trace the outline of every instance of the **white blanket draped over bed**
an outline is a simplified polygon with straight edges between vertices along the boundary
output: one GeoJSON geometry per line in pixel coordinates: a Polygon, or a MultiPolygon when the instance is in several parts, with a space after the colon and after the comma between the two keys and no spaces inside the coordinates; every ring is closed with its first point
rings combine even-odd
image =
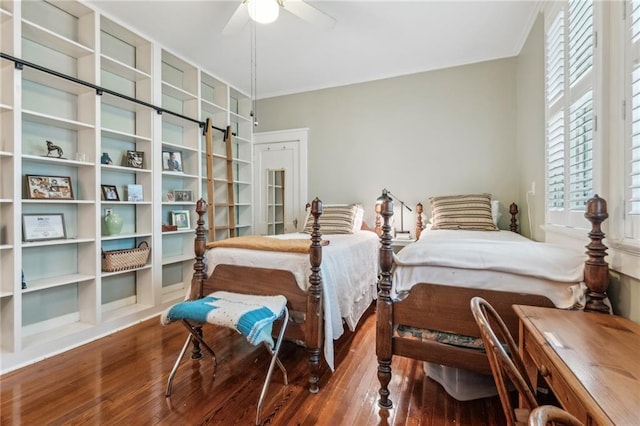
{"type": "Polygon", "coordinates": [[[566,308],[583,303],[584,292],[583,273],[586,256],[582,251],[547,243],[535,242],[515,233],[508,231],[427,230],[423,232],[419,241],[402,249],[394,259],[396,265],[393,278],[394,288],[397,293],[408,291],[415,283],[424,282],[530,293],[546,295],[557,307],[566,308]]]}
{"type": "MultiPolygon", "coordinates": [[[[377,282],[379,238],[375,233],[368,231],[360,231],[353,234],[335,235],[323,235],[323,240],[328,240],[329,244],[322,247],[322,262],[320,268],[323,284],[323,298],[325,335],[324,356],[330,368],[334,370],[334,361],[333,340],[339,338],[344,332],[342,321],[344,319],[350,330],[354,330],[361,316],[377,295],[377,282]]],[[[287,270],[292,272],[300,288],[306,291],[309,286],[308,278],[311,273],[309,254],[264,251],[238,248],[215,248],[206,252],[207,276],[211,274],[216,265],[221,264],[239,265],[287,270]]],[[[272,237],[279,238],[310,239],[310,234],[291,233],[272,237]]]]}

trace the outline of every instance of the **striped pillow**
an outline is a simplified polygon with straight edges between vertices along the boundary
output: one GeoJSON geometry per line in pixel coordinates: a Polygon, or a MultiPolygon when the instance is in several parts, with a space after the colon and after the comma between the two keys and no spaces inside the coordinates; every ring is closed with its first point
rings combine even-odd
{"type": "Polygon", "coordinates": [[[494,231],[498,230],[492,218],[491,203],[491,194],[472,194],[468,195],[440,196],[430,198],[432,214],[432,230],[441,229],[494,231]]]}
{"type": "MultiPolygon", "coordinates": [[[[319,218],[320,230],[322,234],[349,234],[353,233],[353,227],[357,209],[357,205],[334,205],[328,206],[326,204],[323,208],[323,213],[319,218]]],[[[306,223],[302,232],[305,233],[311,234],[313,230],[313,225],[314,219],[313,215],[308,214],[306,223]]]]}

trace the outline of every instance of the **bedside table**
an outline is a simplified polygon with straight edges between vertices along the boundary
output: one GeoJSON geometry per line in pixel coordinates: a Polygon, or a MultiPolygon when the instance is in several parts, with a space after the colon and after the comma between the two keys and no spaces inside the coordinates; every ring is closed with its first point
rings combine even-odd
{"type": "Polygon", "coordinates": [[[391,248],[393,249],[394,253],[398,253],[402,248],[416,241],[415,239],[408,239],[410,240],[402,239],[392,239],[391,244],[391,248]]]}

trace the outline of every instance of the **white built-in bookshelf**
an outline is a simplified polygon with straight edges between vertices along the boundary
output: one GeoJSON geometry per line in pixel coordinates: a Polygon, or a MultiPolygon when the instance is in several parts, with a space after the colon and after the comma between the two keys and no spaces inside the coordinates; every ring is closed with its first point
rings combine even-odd
{"type": "Polygon", "coordinates": [[[1,49],[0,72],[0,329],[1,372],[9,371],[117,330],[154,315],[185,296],[192,273],[196,200],[207,197],[205,142],[202,123],[209,117],[217,128],[233,127],[233,158],[226,159],[223,132],[214,132],[214,204],[227,204],[229,190],[234,191],[235,223],[227,221],[228,210],[216,208],[216,239],[251,233],[253,223],[252,196],[252,132],[249,97],[202,69],[80,2],[0,0],[1,49]],[[152,248],[146,264],[132,269],[107,272],[102,269],[102,251],[129,249],[145,244],[152,248]],[[121,216],[123,225],[119,233],[110,235],[103,221],[108,211],[121,216]],[[176,169],[168,167],[166,156],[175,152],[181,165],[176,169]],[[46,140],[60,148],[62,155],[47,150],[46,140]],[[233,166],[233,182],[228,182],[227,161],[233,166]],[[165,226],[181,218],[178,230],[165,226]],[[62,217],[64,237],[56,234],[62,217]],[[72,79],[53,75],[49,70],[72,79]],[[185,211],[190,221],[183,222],[185,211]]]}

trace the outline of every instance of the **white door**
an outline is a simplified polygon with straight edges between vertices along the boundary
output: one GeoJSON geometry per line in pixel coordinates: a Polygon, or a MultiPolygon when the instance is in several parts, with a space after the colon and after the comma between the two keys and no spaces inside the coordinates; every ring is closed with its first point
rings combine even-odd
{"type": "Polygon", "coordinates": [[[267,194],[267,176],[268,170],[285,170],[284,219],[284,233],[297,232],[303,229],[306,216],[304,208],[307,201],[307,141],[308,129],[293,129],[289,130],[253,133],[254,153],[255,200],[254,205],[257,216],[256,221],[256,234],[267,234],[268,201],[267,194]]]}

